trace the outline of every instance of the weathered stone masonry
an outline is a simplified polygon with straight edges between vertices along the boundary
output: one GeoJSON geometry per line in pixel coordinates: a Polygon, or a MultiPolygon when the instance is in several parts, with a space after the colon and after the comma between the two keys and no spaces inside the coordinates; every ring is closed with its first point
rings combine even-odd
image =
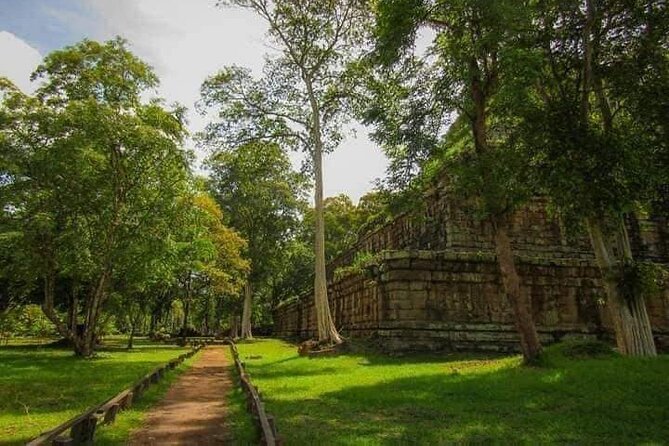
{"type": "MultiPolygon", "coordinates": [[[[518,338],[513,323],[513,312],[503,292],[492,247],[492,232],[488,225],[471,217],[465,208],[456,205],[444,195],[433,193],[428,199],[424,214],[419,217],[404,215],[378,230],[364,236],[353,249],[338,258],[329,265],[329,298],[336,325],[348,337],[376,338],[381,346],[390,350],[517,350],[518,338]],[[356,274],[334,279],[332,273],[336,267],[350,264],[356,252],[382,253],[379,266],[367,274],[356,274]]],[[[603,303],[603,291],[599,285],[599,275],[588,240],[583,234],[569,237],[556,219],[549,217],[543,200],[537,199],[516,214],[512,234],[524,290],[531,294],[534,317],[543,342],[549,343],[567,336],[610,336],[610,324],[603,303]]],[[[297,301],[279,306],[274,315],[275,333],[281,336],[311,337],[317,334],[313,296],[309,295],[297,301]]],[[[629,222],[636,256],[668,264],[667,221],[639,220],[629,222]]],[[[669,289],[649,301],[648,306],[659,347],[669,345],[669,289]]]]}

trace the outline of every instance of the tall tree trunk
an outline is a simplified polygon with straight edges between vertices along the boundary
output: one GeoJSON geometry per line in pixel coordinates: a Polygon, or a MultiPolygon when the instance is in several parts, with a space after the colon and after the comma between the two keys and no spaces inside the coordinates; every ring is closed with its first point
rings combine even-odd
{"type": "Polygon", "coordinates": [[[588,219],[587,224],[592,245],[601,273],[603,282],[607,297],[606,303],[613,325],[617,346],[621,354],[632,356],[657,356],[650,320],[645,303],[644,296],[630,296],[626,298],[621,294],[617,281],[624,263],[632,260],[632,253],[626,228],[621,217],[617,223],[613,236],[607,236],[603,226],[596,219],[588,219]]]}
{"type": "MultiPolygon", "coordinates": [[[[623,218],[619,217],[614,224],[613,234],[607,234],[600,219],[590,218],[586,220],[591,242],[601,273],[604,286],[607,296],[607,307],[613,323],[617,346],[621,354],[633,356],[656,356],[656,350],[653,339],[650,321],[643,296],[630,296],[626,299],[621,293],[617,281],[625,262],[633,261],[633,257],[628,235],[623,218]]],[[[583,31],[583,73],[580,112],[581,125],[585,128],[589,126],[590,112],[590,95],[594,91],[598,106],[601,113],[603,130],[609,134],[613,128],[613,115],[605,94],[602,81],[594,76],[595,50],[598,45],[598,38],[599,25],[593,0],[585,0],[586,10],[586,19],[583,31]]]]}
{"type": "MultiPolygon", "coordinates": [[[[485,204],[493,213],[491,220],[494,231],[494,243],[497,260],[504,291],[513,308],[516,328],[520,336],[521,348],[525,362],[530,363],[535,362],[542,350],[535,324],[533,320],[530,296],[522,290],[518,273],[516,267],[509,233],[510,211],[504,209],[504,203],[497,202],[485,204]]],[[[484,81],[481,77],[482,73],[477,61],[473,56],[469,64],[473,74],[471,89],[471,93],[474,106],[474,112],[471,123],[475,149],[478,156],[483,157],[490,151],[487,135],[487,109],[488,89],[492,89],[496,81],[496,70],[492,70],[491,77],[484,81]]],[[[484,187],[495,187],[493,181],[488,181],[489,172],[486,170],[482,171],[484,187]]]]}
{"type": "Polygon", "coordinates": [[[129,349],[133,348],[134,337],[137,331],[137,327],[139,323],[141,329],[145,322],[144,309],[137,308],[136,311],[132,312],[128,317],[130,329],[127,347],[129,349]]]}
{"type": "Polygon", "coordinates": [[[92,355],[93,351],[90,345],[85,343],[85,333],[84,326],[80,327],[75,320],[72,326],[62,320],[55,309],[55,297],[56,275],[55,270],[49,268],[45,276],[44,285],[44,300],[42,304],[42,310],[45,315],[54,325],[59,334],[64,338],[72,342],[75,355],[83,357],[88,357],[92,355]]]}
{"type": "Polygon", "coordinates": [[[203,329],[202,331],[205,336],[208,336],[210,333],[210,303],[211,303],[209,298],[207,298],[204,303],[205,307],[203,318],[203,329]]]}
{"type": "Polygon", "coordinates": [[[495,249],[504,291],[513,308],[516,328],[520,336],[522,353],[526,363],[534,363],[541,353],[542,348],[534,322],[532,314],[531,300],[529,294],[522,290],[519,277],[514,260],[507,219],[503,218],[493,222],[494,232],[495,249]]]}
{"type": "Polygon", "coordinates": [[[127,345],[127,349],[133,349],[133,345],[135,330],[135,324],[132,322],[131,321],[130,331],[127,345]]]}
{"type": "Polygon", "coordinates": [[[55,296],[56,276],[55,271],[51,270],[46,273],[44,280],[44,299],[42,305],[42,310],[45,315],[54,325],[59,334],[64,338],[75,342],[76,324],[74,324],[74,329],[70,330],[67,324],[62,321],[55,309],[55,296]]]}
{"type": "Polygon", "coordinates": [[[190,309],[190,305],[192,294],[192,272],[188,271],[188,276],[186,280],[186,295],[183,301],[183,311],[182,336],[182,344],[186,346],[187,340],[188,320],[190,309]]]}
{"type": "Polygon", "coordinates": [[[67,319],[66,323],[70,331],[74,333],[78,322],[78,288],[76,284],[73,287],[70,300],[70,306],[67,313],[67,319]]]}
{"type": "Polygon", "coordinates": [[[153,338],[157,330],[157,316],[154,309],[151,313],[149,325],[149,335],[152,339],[153,338]]]}
{"type": "Polygon", "coordinates": [[[318,338],[320,342],[341,344],[342,340],[334,324],[328,302],[325,254],[325,237],[323,191],[323,173],[322,164],[323,146],[321,132],[319,107],[315,97],[310,79],[305,76],[305,80],[312,112],[312,136],[314,144],[313,160],[315,177],[315,264],[314,293],[318,330],[318,338]]]}
{"type": "Polygon", "coordinates": [[[234,314],[231,314],[230,317],[229,321],[230,325],[230,337],[233,339],[237,339],[239,336],[239,327],[238,316],[234,314]]]}
{"type": "Polygon", "coordinates": [[[97,339],[97,328],[102,306],[105,299],[107,287],[111,272],[109,267],[103,271],[91,293],[85,303],[85,312],[86,316],[82,331],[78,337],[80,338],[79,347],[75,341],[76,354],[85,357],[89,357],[94,354],[95,346],[97,339]]]}
{"type": "Polygon", "coordinates": [[[252,332],[252,286],[250,282],[247,282],[244,287],[244,298],[242,318],[241,329],[241,337],[244,339],[253,339],[252,332]]]}
{"type": "Polygon", "coordinates": [[[216,301],[214,320],[214,332],[215,336],[220,336],[222,333],[222,328],[223,306],[223,297],[219,296],[216,301]]]}
{"type": "Polygon", "coordinates": [[[186,345],[187,341],[188,323],[189,314],[190,310],[190,298],[188,298],[184,301],[183,314],[183,318],[181,332],[182,336],[182,345],[186,345]]]}

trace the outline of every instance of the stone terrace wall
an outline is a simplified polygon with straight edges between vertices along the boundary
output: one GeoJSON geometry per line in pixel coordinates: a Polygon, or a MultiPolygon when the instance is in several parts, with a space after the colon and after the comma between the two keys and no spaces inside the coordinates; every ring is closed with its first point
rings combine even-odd
{"type": "MultiPolygon", "coordinates": [[[[332,261],[327,268],[331,279],[336,268],[351,264],[357,252],[369,252],[374,253],[386,250],[404,250],[409,249],[462,251],[466,252],[489,251],[493,249],[492,228],[489,223],[475,219],[472,211],[462,204],[455,204],[443,190],[436,189],[426,196],[424,210],[415,214],[403,214],[381,228],[363,235],[354,246],[332,261]]],[[[516,212],[511,231],[515,254],[545,258],[565,258],[594,259],[589,240],[586,234],[567,231],[556,217],[550,216],[546,209],[546,199],[536,198],[516,212]]],[[[669,263],[669,225],[666,219],[655,218],[639,220],[633,219],[627,222],[635,254],[641,257],[664,263],[669,263]]]]}
{"type": "MultiPolygon", "coordinates": [[[[335,323],[346,336],[375,338],[388,350],[418,349],[483,350],[512,351],[518,348],[518,339],[513,323],[513,313],[503,292],[492,248],[492,234],[490,226],[473,218],[466,208],[456,206],[444,195],[433,191],[422,216],[403,215],[384,227],[361,238],[353,249],[342,255],[329,265],[329,297],[335,323]],[[338,267],[351,264],[356,252],[384,252],[376,277],[352,275],[334,280],[332,272],[338,267]]],[[[602,302],[603,292],[599,285],[599,272],[585,234],[567,235],[557,220],[547,214],[544,200],[536,199],[516,214],[512,232],[514,247],[524,290],[531,295],[534,315],[542,340],[548,343],[566,336],[610,336],[610,325],[602,302]]],[[[669,264],[667,221],[632,220],[628,224],[636,256],[669,264]]],[[[315,313],[312,295],[297,301],[280,306],[274,314],[275,332],[281,336],[311,337],[316,334],[315,313]]],[[[650,300],[648,305],[659,346],[669,346],[669,290],[665,290],[662,295],[650,300]]]]}
{"type": "MultiPolygon", "coordinates": [[[[337,267],[350,265],[357,252],[379,252],[385,250],[403,250],[407,249],[469,251],[492,250],[492,227],[487,223],[476,219],[471,211],[462,205],[456,206],[445,193],[435,189],[425,200],[425,207],[421,212],[401,215],[383,227],[363,235],[353,247],[328,264],[330,276],[337,267]]],[[[577,257],[592,258],[588,238],[583,234],[568,236],[557,219],[550,217],[545,210],[545,200],[537,198],[516,213],[511,232],[516,253],[546,257],[577,257]]]]}
{"type": "MultiPolygon", "coordinates": [[[[379,273],[373,278],[357,275],[350,275],[329,284],[329,296],[335,322],[345,336],[377,339],[383,348],[390,350],[476,350],[515,351],[518,347],[518,337],[513,324],[513,312],[503,293],[496,263],[493,255],[428,251],[392,251],[384,254],[379,273]]],[[[518,259],[523,288],[531,295],[534,317],[543,342],[550,343],[569,336],[610,337],[610,325],[605,309],[601,304],[603,292],[598,283],[599,273],[593,261],[566,259],[543,260],[525,257],[518,259]]],[[[305,299],[279,307],[275,315],[275,331],[278,335],[305,338],[316,336],[317,331],[313,298],[305,299]]],[[[669,347],[669,292],[650,300],[648,305],[658,345],[665,348],[669,347]]]]}

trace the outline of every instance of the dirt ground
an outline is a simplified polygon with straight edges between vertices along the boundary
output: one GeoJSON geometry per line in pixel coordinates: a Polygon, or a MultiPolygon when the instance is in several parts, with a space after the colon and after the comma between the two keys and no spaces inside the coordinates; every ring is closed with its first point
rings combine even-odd
{"type": "Polygon", "coordinates": [[[233,384],[229,370],[228,350],[226,346],[209,346],[203,350],[193,365],[173,383],[163,400],[150,410],[143,427],[133,433],[128,444],[136,446],[153,445],[218,445],[230,443],[229,431],[225,426],[226,412],[225,397],[233,384]]]}

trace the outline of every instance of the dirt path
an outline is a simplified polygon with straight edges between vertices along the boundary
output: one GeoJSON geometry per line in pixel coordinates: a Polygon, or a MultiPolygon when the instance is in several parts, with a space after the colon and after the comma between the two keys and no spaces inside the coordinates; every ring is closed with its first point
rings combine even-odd
{"type": "Polygon", "coordinates": [[[224,346],[209,346],[203,350],[194,364],[172,384],[163,400],[151,409],[142,428],[132,434],[129,443],[134,446],[155,445],[218,445],[228,443],[231,439],[224,423],[226,412],[225,397],[232,385],[228,359],[228,348],[224,346]]]}

